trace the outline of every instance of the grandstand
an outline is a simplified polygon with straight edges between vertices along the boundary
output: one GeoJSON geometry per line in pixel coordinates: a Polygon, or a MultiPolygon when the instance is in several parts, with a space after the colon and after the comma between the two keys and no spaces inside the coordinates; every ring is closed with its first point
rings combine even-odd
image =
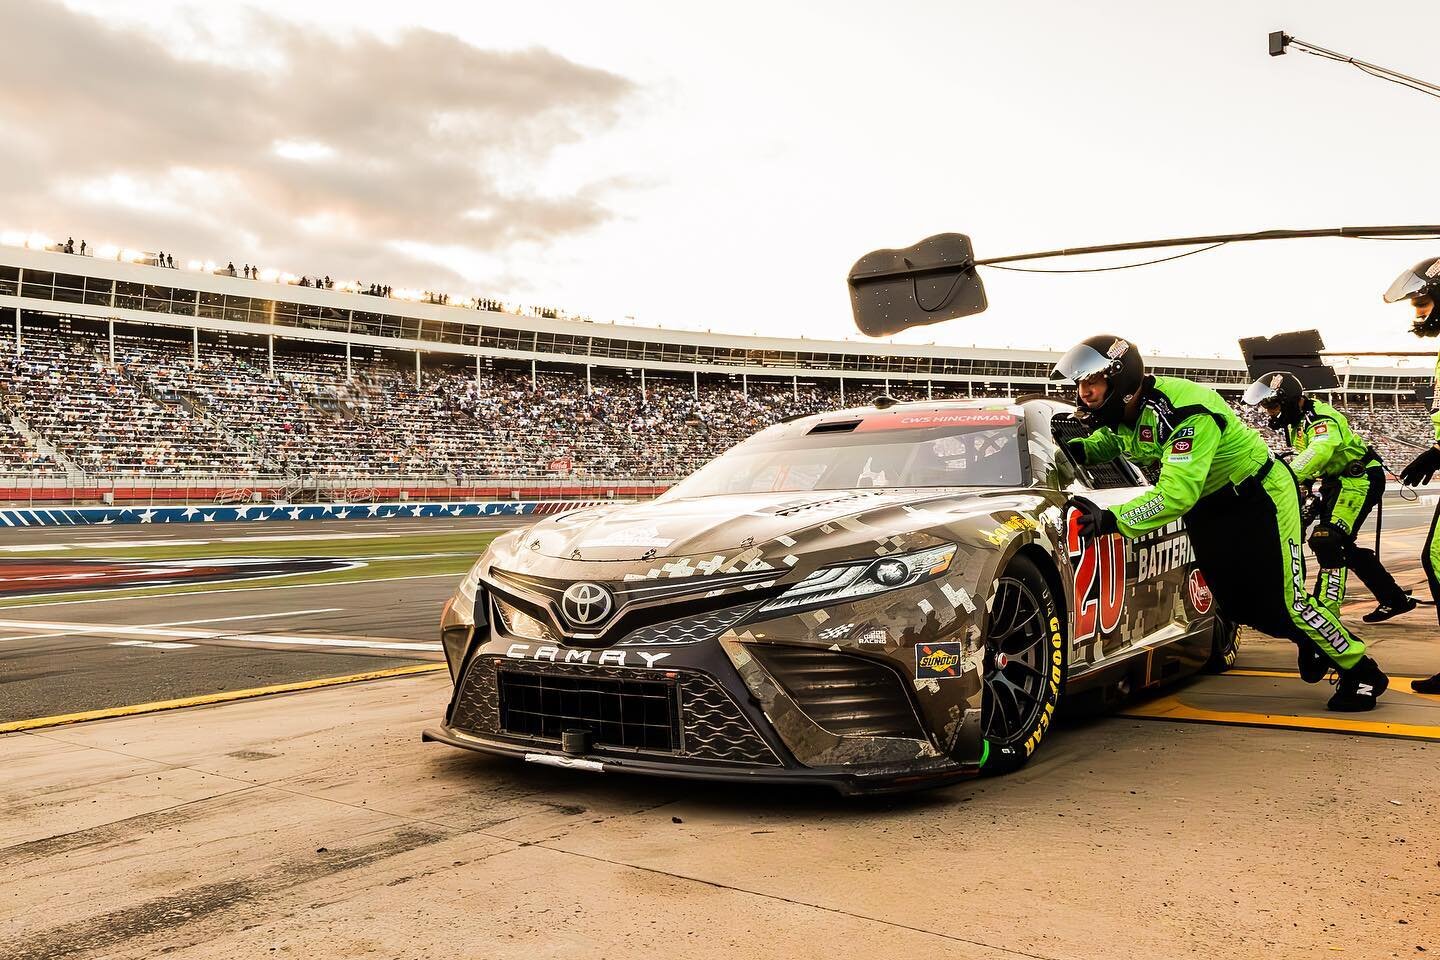
{"type": "MultiPolygon", "coordinates": [[[[1047,375],[1057,354],[1045,352],[736,336],[592,323],[545,309],[534,315],[506,311],[495,301],[422,302],[360,291],[299,285],[38,250],[0,248],[0,499],[52,499],[280,495],[443,489],[451,496],[516,494],[523,489],[580,495],[657,491],[755,430],[788,416],[852,404],[883,392],[909,399],[1054,391],[1047,375]]],[[[1332,398],[1393,463],[1409,459],[1403,441],[1429,442],[1430,371],[1421,369],[1341,367],[1342,387],[1332,398]]],[[[1236,399],[1248,381],[1239,360],[1151,357],[1156,372],[1192,377],[1236,399]]]]}

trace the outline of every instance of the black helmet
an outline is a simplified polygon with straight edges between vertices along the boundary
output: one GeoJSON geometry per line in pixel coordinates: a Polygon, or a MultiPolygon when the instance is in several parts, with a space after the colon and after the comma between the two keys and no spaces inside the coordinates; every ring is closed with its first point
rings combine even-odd
{"type": "MultiPolygon", "coordinates": [[[[1392,303],[1424,296],[1440,302],[1440,258],[1428,258],[1403,272],[1383,295],[1385,303],[1392,303]]],[[[1421,337],[1432,337],[1440,335],[1440,303],[1424,318],[1416,318],[1412,323],[1412,332],[1421,337]]]]}
{"type": "Polygon", "coordinates": [[[1078,382],[1098,374],[1106,376],[1108,387],[1104,401],[1096,408],[1088,407],[1080,398],[1077,390],[1075,418],[1089,426],[1113,426],[1121,423],[1126,402],[1140,390],[1145,376],[1144,362],[1137,348],[1126,339],[1110,335],[1098,335],[1086,339],[1069,350],[1056,364],[1050,375],[1051,379],[1078,382]]]}
{"type": "Polygon", "coordinates": [[[1246,391],[1242,399],[1249,406],[1278,404],[1278,410],[1269,417],[1268,425],[1272,429],[1280,429],[1285,426],[1298,424],[1301,417],[1301,407],[1304,397],[1304,388],[1298,378],[1287,372],[1275,371],[1258,378],[1246,391]]]}

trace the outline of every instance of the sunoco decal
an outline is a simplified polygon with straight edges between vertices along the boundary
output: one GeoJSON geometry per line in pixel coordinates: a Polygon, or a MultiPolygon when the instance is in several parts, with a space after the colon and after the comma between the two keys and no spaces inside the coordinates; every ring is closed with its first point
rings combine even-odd
{"type": "Polygon", "coordinates": [[[920,644],[916,645],[916,679],[946,679],[960,676],[964,652],[964,644],[960,642],[938,642],[940,643],[920,644]]]}

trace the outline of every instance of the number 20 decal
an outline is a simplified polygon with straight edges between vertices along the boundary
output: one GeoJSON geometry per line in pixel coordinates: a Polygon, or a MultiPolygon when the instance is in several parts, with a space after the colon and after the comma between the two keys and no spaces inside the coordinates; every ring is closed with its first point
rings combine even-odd
{"type": "Polygon", "coordinates": [[[1079,641],[1114,631],[1119,625],[1124,602],[1125,580],[1125,544],[1120,534],[1081,538],[1078,526],[1079,511],[1071,510],[1067,516],[1067,551],[1074,569],[1075,632],[1072,640],[1079,641]]]}

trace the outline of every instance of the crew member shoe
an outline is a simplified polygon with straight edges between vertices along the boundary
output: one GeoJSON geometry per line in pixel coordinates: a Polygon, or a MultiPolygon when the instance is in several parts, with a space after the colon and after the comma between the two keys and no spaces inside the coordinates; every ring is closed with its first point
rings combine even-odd
{"type": "Polygon", "coordinates": [[[1407,593],[1404,604],[1392,606],[1381,603],[1371,612],[1363,616],[1362,620],[1367,623],[1378,623],[1409,612],[1417,607],[1417,601],[1407,593]]]}
{"type": "Polygon", "coordinates": [[[1298,667],[1302,680],[1310,685],[1320,682],[1327,674],[1333,665],[1328,656],[1312,643],[1298,644],[1298,667]]]}
{"type": "Polygon", "coordinates": [[[1440,694],[1440,673],[1437,674],[1427,679],[1411,681],[1411,687],[1414,692],[1425,694],[1440,694]]]}
{"type": "Polygon", "coordinates": [[[1350,670],[1341,672],[1336,691],[1327,704],[1329,710],[1341,712],[1360,712],[1374,709],[1377,699],[1388,687],[1388,678],[1371,658],[1365,656],[1350,670]]]}

